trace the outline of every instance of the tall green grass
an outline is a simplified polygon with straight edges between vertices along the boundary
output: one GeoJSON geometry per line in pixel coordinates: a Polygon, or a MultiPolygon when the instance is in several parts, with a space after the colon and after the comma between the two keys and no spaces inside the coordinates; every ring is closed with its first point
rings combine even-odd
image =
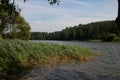
{"type": "Polygon", "coordinates": [[[27,41],[19,40],[6,40],[0,39],[0,71],[5,71],[5,75],[7,71],[8,72],[12,72],[11,71],[15,72],[19,71],[18,72],[23,69],[23,66],[28,66],[27,64],[31,63],[30,62],[30,61],[43,62],[48,60],[46,59],[49,59],[56,56],[60,58],[58,59],[65,59],[63,58],[67,57],[74,60],[80,60],[83,56],[88,57],[94,54],[95,52],[90,49],[83,47],[78,46],[62,45],[46,43],[36,43],[27,41]]]}

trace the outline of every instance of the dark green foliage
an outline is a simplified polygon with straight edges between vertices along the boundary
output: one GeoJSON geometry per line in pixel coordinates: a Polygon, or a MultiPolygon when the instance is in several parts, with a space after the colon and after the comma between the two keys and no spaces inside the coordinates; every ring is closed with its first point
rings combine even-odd
{"type": "Polygon", "coordinates": [[[30,39],[33,40],[46,40],[48,35],[48,33],[46,32],[32,32],[31,37],[30,39]]]}
{"type": "Polygon", "coordinates": [[[11,26],[12,25],[8,26],[9,24],[13,24],[14,20],[14,19],[19,13],[16,8],[14,2],[10,3],[10,0],[1,0],[0,3],[0,34],[3,34],[6,28],[7,31],[11,26]]]}
{"type": "Polygon", "coordinates": [[[31,29],[28,23],[26,22],[24,18],[19,15],[20,16],[16,16],[14,24],[15,24],[15,26],[13,25],[11,29],[10,28],[9,32],[6,32],[8,33],[3,34],[3,38],[12,39],[19,39],[28,40],[30,37],[30,29],[31,29]]]}
{"type": "Polygon", "coordinates": [[[119,37],[115,34],[108,33],[103,37],[103,41],[120,41],[120,37],[119,37]]]}
{"type": "MultiPolygon", "coordinates": [[[[101,22],[97,22],[84,25],[81,24],[77,26],[66,28],[61,31],[59,31],[51,33],[47,33],[33,32],[31,38],[32,40],[33,38],[33,40],[37,38],[38,39],[43,40],[43,39],[47,40],[45,39],[52,40],[101,40],[105,41],[103,40],[107,41],[107,37],[109,37],[109,35],[107,35],[108,33],[111,34],[115,34],[116,36],[115,38],[119,39],[116,37],[120,35],[120,31],[118,27],[115,23],[114,21],[103,21],[101,22]]],[[[111,41],[115,41],[117,40],[111,39],[111,41]]],[[[109,39],[108,41],[110,41],[109,39]]]]}
{"type": "Polygon", "coordinates": [[[15,6],[15,1],[13,0],[9,1],[11,0],[0,0],[0,33],[3,38],[14,39],[21,39],[28,40],[30,37],[30,27],[28,23],[27,23],[23,17],[21,17],[20,12],[19,14],[20,10],[17,6],[16,4],[15,6]]]}

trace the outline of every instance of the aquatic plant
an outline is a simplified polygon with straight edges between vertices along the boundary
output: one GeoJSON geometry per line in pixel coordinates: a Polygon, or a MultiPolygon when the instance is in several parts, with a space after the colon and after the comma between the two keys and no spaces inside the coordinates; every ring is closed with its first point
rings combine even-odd
{"type": "MultiPolygon", "coordinates": [[[[35,64],[43,65],[53,63],[53,64],[56,63],[60,62],[59,63],[72,60],[77,60],[81,61],[83,60],[87,60],[88,58],[89,57],[95,53],[95,52],[88,48],[84,47],[77,46],[65,45],[58,44],[42,43],[36,43],[27,41],[19,40],[6,40],[0,39],[0,71],[5,74],[5,75],[10,73],[11,75],[11,72],[15,72],[12,74],[19,73],[25,68],[27,67],[31,67],[29,66],[35,64]]],[[[1,76],[1,72],[0,74],[1,76]]]]}

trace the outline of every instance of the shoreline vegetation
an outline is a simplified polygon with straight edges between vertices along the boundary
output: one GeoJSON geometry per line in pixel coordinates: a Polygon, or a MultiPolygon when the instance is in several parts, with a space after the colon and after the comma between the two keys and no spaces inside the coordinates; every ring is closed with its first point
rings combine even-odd
{"type": "Polygon", "coordinates": [[[44,43],[37,43],[21,40],[10,40],[0,39],[0,79],[13,79],[17,78],[20,73],[28,69],[33,67],[35,65],[48,66],[48,67],[53,65],[58,64],[69,62],[72,60],[79,61],[89,61],[93,59],[93,55],[94,56],[98,53],[88,48],[79,46],[63,45],[58,44],[44,43]]]}
{"type": "Polygon", "coordinates": [[[31,32],[31,38],[29,39],[34,40],[56,40],[71,41],[92,41],[90,40],[95,41],[99,41],[99,40],[103,42],[120,42],[120,30],[119,28],[114,21],[101,21],[99,22],[94,22],[87,24],[80,24],[77,26],[67,27],[64,29],[60,31],[50,32],[51,33],[45,32],[31,32]]]}

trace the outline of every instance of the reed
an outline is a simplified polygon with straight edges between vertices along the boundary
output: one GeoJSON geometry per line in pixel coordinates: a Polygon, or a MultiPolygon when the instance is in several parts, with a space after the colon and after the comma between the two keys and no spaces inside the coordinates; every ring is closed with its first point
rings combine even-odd
{"type": "MultiPolygon", "coordinates": [[[[31,63],[32,64],[36,64],[40,63],[40,65],[50,62],[50,63],[53,62],[57,61],[62,62],[67,59],[68,60],[81,60],[85,58],[85,57],[89,57],[95,54],[96,53],[92,50],[88,48],[84,47],[77,46],[65,45],[56,44],[44,43],[36,43],[27,41],[19,40],[8,40],[0,39],[0,71],[5,73],[3,74],[6,75],[11,72],[15,72],[15,74],[20,72],[22,72],[20,71],[24,69],[24,67],[29,67],[31,63]]],[[[1,76],[1,72],[0,74],[1,76]]]]}

